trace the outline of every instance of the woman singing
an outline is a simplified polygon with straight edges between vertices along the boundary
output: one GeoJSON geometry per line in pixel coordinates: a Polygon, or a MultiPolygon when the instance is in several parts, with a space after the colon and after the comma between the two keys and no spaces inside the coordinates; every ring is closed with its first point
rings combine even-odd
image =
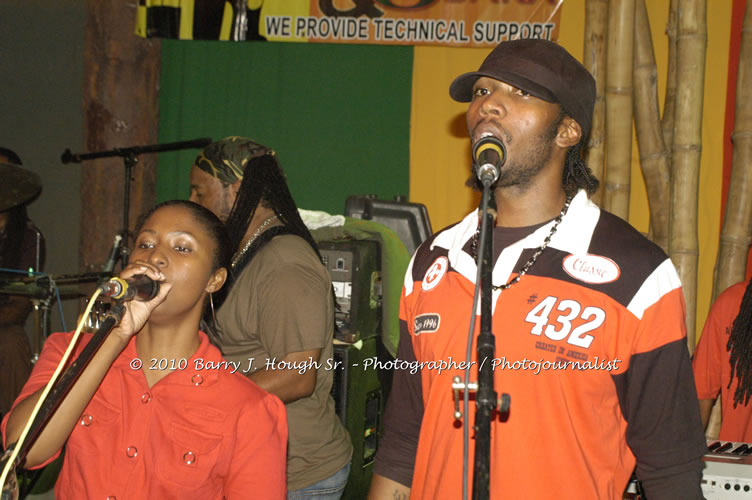
{"type": "MultiPolygon", "coordinates": [[[[57,499],[82,498],[186,498],[219,499],[251,498],[284,499],[287,429],[284,405],[240,374],[249,367],[228,365],[198,326],[208,296],[224,285],[231,255],[228,239],[221,222],[208,210],[188,201],[170,201],[157,206],[142,219],[130,263],[119,276],[124,279],[141,273],[161,283],[159,293],[151,301],[126,301],[126,311],[118,327],[111,332],[27,454],[25,467],[41,467],[55,458],[66,444],[64,464],[54,491],[57,499]]],[[[4,443],[16,442],[41,392],[73,334],[58,333],[49,337],[37,364],[2,427],[4,443]]],[[[88,342],[88,334],[78,344],[88,342]]]]}

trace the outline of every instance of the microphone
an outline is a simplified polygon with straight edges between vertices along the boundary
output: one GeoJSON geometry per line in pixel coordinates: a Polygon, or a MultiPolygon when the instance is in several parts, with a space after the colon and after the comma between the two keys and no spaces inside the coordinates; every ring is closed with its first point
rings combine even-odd
{"type": "Polygon", "coordinates": [[[115,276],[108,281],[99,285],[99,290],[102,292],[101,295],[124,301],[135,299],[142,301],[148,301],[154,298],[159,292],[160,284],[156,281],[143,274],[140,274],[124,279],[115,276]]]}
{"type": "Polygon", "coordinates": [[[472,155],[476,169],[476,176],[485,188],[494,183],[499,177],[501,168],[505,162],[506,156],[505,148],[502,142],[492,136],[488,136],[480,139],[473,147],[472,155]]]}
{"type": "Polygon", "coordinates": [[[109,273],[113,272],[115,264],[118,258],[121,246],[122,236],[118,234],[115,236],[114,241],[109,254],[103,266],[102,271],[105,273],[109,273]]]}

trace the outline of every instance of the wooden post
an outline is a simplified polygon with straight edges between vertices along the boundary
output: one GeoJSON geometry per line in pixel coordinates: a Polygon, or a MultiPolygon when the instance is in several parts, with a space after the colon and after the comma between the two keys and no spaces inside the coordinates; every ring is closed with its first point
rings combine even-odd
{"type": "Polygon", "coordinates": [[[606,103],[607,132],[606,153],[606,173],[604,185],[603,204],[605,209],[626,220],[628,220],[631,170],[632,128],[633,97],[632,93],[634,24],[635,0],[610,0],[608,16],[607,78],[606,103]]]}
{"type": "MultiPolygon", "coordinates": [[[[85,45],[83,95],[84,129],[84,152],[96,152],[115,148],[158,143],[158,95],[160,71],[160,41],[138,38],[134,33],[136,17],[135,3],[115,0],[88,0],[85,45]]],[[[84,270],[100,270],[115,236],[122,229],[125,168],[121,159],[114,158],[82,162],[81,203],[80,264],[84,270]]],[[[134,170],[130,193],[130,227],[134,226],[137,216],[153,205],[156,164],[156,155],[143,155],[134,170]]]]}
{"type": "Polygon", "coordinates": [[[649,22],[645,0],[637,0],[635,15],[634,75],[634,105],[635,127],[640,157],[640,164],[645,180],[650,210],[651,239],[665,250],[668,251],[670,183],[670,176],[668,155],[663,139],[658,98],[657,81],[657,70],[649,22]]]}
{"type": "Polygon", "coordinates": [[[701,139],[707,33],[706,18],[706,0],[679,0],[678,5],[679,16],[678,21],[679,34],[677,68],[676,108],[672,155],[672,186],[669,254],[677,268],[682,283],[686,305],[687,342],[690,352],[694,352],[695,342],[698,248],[697,221],[699,176],[701,153],[701,139]]]}
{"type": "MultiPolygon", "coordinates": [[[[585,35],[583,64],[592,74],[596,82],[596,97],[586,159],[587,165],[598,179],[603,179],[605,160],[605,114],[606,58],[606,39],[608,12],[608,0],[586,0],[585,35]]],[[[594,203],[602,205],[604,189],[599,189],[591,198],[594,203]]]]}

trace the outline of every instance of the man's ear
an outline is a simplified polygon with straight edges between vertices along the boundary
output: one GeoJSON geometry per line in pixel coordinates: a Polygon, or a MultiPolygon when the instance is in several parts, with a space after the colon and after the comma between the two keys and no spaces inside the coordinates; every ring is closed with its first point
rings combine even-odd
{"type": "Polygon", "coordinates": [[[557,132],[556,141],[557,145],[563,148],[568,148],[577,144],[580,140],[582,136],[582,129],[579,123],[569,116],[565,116],[560,124],[557,132]]]}
{"type": "Polygon", "coordinates": [[[210,278],[204,290],[208,293],[213,293],[221,289],[225,282],[227,278],[228,273],[226,268],[222,267],[215,271],[210,278]]]}
{"type": "Polygon", "coordinates": [[[238,179],[230,185],[230,188],[234,196],[236,198],[242,183],[242,178],[241,178],[239,179],[238,179]]]}

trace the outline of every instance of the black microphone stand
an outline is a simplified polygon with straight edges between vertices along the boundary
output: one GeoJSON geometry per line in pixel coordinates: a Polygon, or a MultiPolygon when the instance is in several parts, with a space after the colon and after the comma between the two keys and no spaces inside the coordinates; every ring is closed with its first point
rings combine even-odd
{"type": "MultiPolygon", "coordinates": [[[[22,466],[26,456],[37,438],[47,425],[52,416],[69,392],[111,331],[119,324],[125,311],[122,300],[114,303],[97,330],[80,354],[60,378],[48,395],[35,419],[25,440],[22,444],[15,461],[14,466],[22,466]]],[[[8,451],[14,447],[16,443],[9,445],[6,454],[0,462],[0,472],[4,469],[9,458],[8,451]]]]}
{"type": "Polygon", "coordinates": [[[475,424],[475,445],[473,483],[473,500],[485,500],[489,499],[490,473],[490,459],[491,423],[497,411],[504,413],[509,412],[510,398],[508,394],[502,394],[501,404],[494,388],[493,371],[493,361],[495,353],[495,339],[492,329],[492,309],[493,287],[492,281],[493,263],[493,229],[495,221],[495,205],[489,183],[484,183],[481,205],[481,235],[479,244],[477,264],[479,268],[481,295],[481,321],[476,348],[478,367],[475,424]]]}
{"type": "Polygon", "coordinates": [[[128,244],[129,224],[130,185],[133,167],[138,163],[138,154],[153,153],[188,149],[203,148],[213,141],[209,138],[202,138],[193,140],[153,145],[119,148],[98,152],[79,154],[74,154],[67,148],[60,157],[63,164],[74,163],[101,158],[116,157],[122,157],[124,162],[125,170],[124,195],[123,218],[123,227],[120,233],[122,238],[117,259],[121,261],[122,268],[128,264],[129,249],[128,244]]]}
{"type": "Polygon", "coordinates": [[[497,406],[497,394],[494,388],[492,362],[495,351],[495,339],[492,332],[492,275],[493,239],[492,234],[495,218],[489,207],[492,196],[489,186],[484,186],[481,204],[481,232],[485,232],[485,238],[481,238],[477,264],[480,269],[481,283],[481,322],[476,347],[478,366],[477,390],[476,397],[474,470],[473,475],[473,500],[487,500],[489,496],[490,470],[490,424],[497,406]]]}

